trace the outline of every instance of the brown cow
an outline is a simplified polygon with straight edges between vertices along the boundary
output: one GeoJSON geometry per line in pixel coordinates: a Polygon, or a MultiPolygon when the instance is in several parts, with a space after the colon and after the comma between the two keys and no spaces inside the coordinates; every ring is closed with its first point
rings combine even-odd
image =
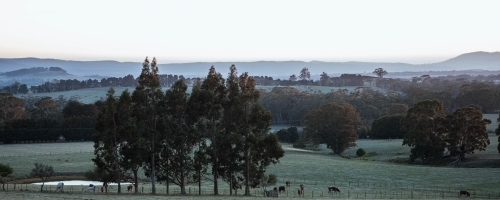
{"type": "Polygon", "coordinates": [[[461,198],[462,195],[467,195],[465,196],[470,197],[470,193],[468,191],[462,190],[459,192],[461,198]]]}
{"type": "Polygon", "coordinates": [[[334,194],[338,192],[340,195],[340,191],[337,187],[331,186],[333,187],[328,187],[328,193],[332,193],[333,191],[334,194]]]}
{"type": "Polygon", "coordinates": [[[127,191],[130,192],[134,191],[133,190],[134,185],[133,184],[129,184],[127,187],[127,191]]]}

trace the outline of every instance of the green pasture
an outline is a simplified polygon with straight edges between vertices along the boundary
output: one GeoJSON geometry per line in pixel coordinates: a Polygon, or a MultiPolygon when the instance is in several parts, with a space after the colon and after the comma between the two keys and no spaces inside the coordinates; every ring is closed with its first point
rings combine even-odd
{"type": "MultiPolygon", "coordinates": [[[[88,104],[106,98],[107,91],[109,90],[109,87],[101,87],[99,88],[87,88],[76,90],[58,92],[44,93],[39,93],[17,94],[16,96],[21,98],[30,96],[35,97],[48,97],[57,98],[62,95],[64,99],[71,99],[79,101],[79,102],[88,104]]],[[[299,91],[315,93],[319,92],[324,93],[328,93],[332,91],[336,91],[340,89],[346,89],[352,92],[359,87],[355,86],[338,87],[316,86],[289,86],[299,90],[299,91]]],[[[133,87],[114,87],[115,91],[115,95],[118,96],[127,88],[131,93],[136,89],[133,87]]],[[[269,92],[276,86],[256,86],[256,90],[257,89],[269,92]]],[[[375,87],[370,87],[373,89],[378,91],[385,92],[385,90],[375,87]]],[[[163,87],[161,91],[165,91],[169,89],[169,87],[163,87]]],[[[192,87],[188,87],[188,93],[192,92],[191,91],[192,87]]]]}
{"type": "MultiPolygon", "coordinates": [[[[298,198],[295,191],[299,184],[305,184],[307,198],[365,198],[398,198],[431,198],[456,198],[456,191],[464,189],[473,191],[476,196],[493,195],[494,198],[499,198],[500,168],[475,168],[441,167],[426,166],[418,164],[409,165],[391,163],[386,160],[396,157],[408,157],[409,148],[402,145],[402,139],[386,140],[357,140],[357,146],[347,150],[344,155],[354,155],[357,148],[363,148],[368,152],[375,152],[375,156],[370,156],[365,159],[354,158],[350,159],[331,154],[324,146],[320,146],[320,151],[311,151],[292,148],[292,144],[281,144],[285,150],[285,155],[278,164],[269,166],[267,173],[278,175],[278,186],[283,185],[285,181],[292,181],[292,186],[287,189],[288,198],[298,198]],[[343,193],[339,196],[329,196],[326,187],[336,185],[343,193]]],[[[8,164],[14,168],[14,177],[23,178],[34,167],[33,163],[38,162],[53,165],[55,172],[82,172],[92,169],[93,165],[90,160],[93,156],[93,142],[76,142],[72,143],[47,143],[0,145],[0,158],[2,163],[8,164]]],[[[496,140],[488,147],[487,152],[497,159],[500,159],[500,155],[496,151],[496,140]]],[[[210,182],[204,182],[202,187],[204,194],[210,194],[213,186],[210,182]]],[[[229,194],[228,185],[220,180],[220,194],[229,194]]],[[[146,182],[140,185],[141,192],[148,193],[152,187],[146,182]]],[[[193,196],[197,191],[197,185],[187,186],[193,196]]],[[[252,189],[252,195],[261,195],[262,188],[252,189]]],[[[165,193],[165,184],[157,185],[159,193],[165,193]]],[[[179,188],[171,184],[170,193],[178,193],[179,188]]],[[[81,191],[81,187],[75,186],[75,191],[81,191]]],[[[24,185],[28,188],[35,188],[36,186],[24,185]]],[[[116,187],[111,189],[112,192],[116,191],[116,187]]],[[[238,194],[244,193],[241,189],[238,194]]]]}

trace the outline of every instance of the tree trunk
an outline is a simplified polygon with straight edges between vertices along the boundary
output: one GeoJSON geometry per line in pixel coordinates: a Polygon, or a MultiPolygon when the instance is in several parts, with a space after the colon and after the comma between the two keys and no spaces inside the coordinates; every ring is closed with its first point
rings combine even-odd
{"type": "Polygon", "coordinates": [[[232,174],[231,168],[229,172],[229,176],[230,182],[229,180],[230,190],[230,196],[232,196],[233,191],[233,187],[232,183],[233,185],[232,174]]]}
{"type": "Polygon", "coordinates": [[[185,174],[184,174],[185,172],[184,167],[185,165],[184,156],[182,156],[183,155],[183,151],[181,149],[181,161],[180,166],[181,169],[180,173],[181,177],[179,178],[181,178],[180,182],[181,194],[186,194],[185,187],[185,174]]]}
{"type": "MultiPolygon", "coordinates": [[[[151,174],[152,190],[152,194],[156,194],[155,185],[155,164],[154,153],[152,153],[151,164],[152,168],[151,170],[151,174]]],[[[153,146],[154,148],[154,143],[153,146]]]]}
{"type": "Polygon", "coordinates": [[[118,193],[121,193],[121,173],[119,169],[117,170],[118,172],[118,178],[117,182],[118,186],[118,193]]]}
{"type": "Polygon", "coordinates": [[[216,136],[215,137],[216,132],[214,130],[213,135],[214,133],[213,141],[212,139],[213,143],[212,146],[216,148],[214,148],[213,156],[214,154],[213,163],[213,169],[214,181],[213,179],[214,185],[214,195],[218,195],[218,169],[218,161],[217,157],[218,157],[217,151],[216,136]]]}
{"type": "Polygon", "coordinates": [[[245,196],[250,196],[249,182],[250,172],[249,174],[250,165],[250,161],[248,149],[245,153],[246,159],[245,157],[246,171],[245,190],[245,196]]]}
{"type": "Polygon", "coordinates": [[[132,170],[132,171],[134,175],[134,189],[135,191],[133,192],[137,194],[138,192],[138,179],[137,172],[138,174],[138,169],[136,169],[132,170]]]}

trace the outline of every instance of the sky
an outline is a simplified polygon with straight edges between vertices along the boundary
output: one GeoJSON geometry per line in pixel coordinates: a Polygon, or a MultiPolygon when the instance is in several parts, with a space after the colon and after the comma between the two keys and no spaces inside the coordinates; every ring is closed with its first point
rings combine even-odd
{"type": "Polygon", "coordinates": [[[387,1],[383,0],[321,1],[267,0],[235,1],[205,0],[195,1],[111,1],[22,0],[18,1],[0,0],[0,58],[38,57],[71,60],[110,60],[140,62],[147,56],[156,57],[159,63],[234,61],[276,61],[293,60],[310,61],[314,60],[343,62],[350,61],[381,62],[401,62],[417,64],[440,62],[465,53],[480,51],[493,52],[500,51],[500,1],[446,1],[387,1]]]}

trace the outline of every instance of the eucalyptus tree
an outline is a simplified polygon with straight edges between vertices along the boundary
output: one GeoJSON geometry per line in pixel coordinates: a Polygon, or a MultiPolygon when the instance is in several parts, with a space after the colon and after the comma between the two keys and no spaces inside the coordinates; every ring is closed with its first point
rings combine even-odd
{"type": "MultiPolygon", "coordinates": [[[[216,72],[215,68],[212,66],[202,83],[194,86],[188,102],[188,110],[191,120],[197,124],[198,131],[201,132],[200,137],[208,141],[208,146],[205,142],[205,140],[201,140],[197,151],[199,153],[203,152],[208,156],[207,160],[200,154],[198,154],[198,162],[204,160],[210,162],[213,177],[212,179],[214,186],[214,195],[218,195],[218,186],[220,159],[225,157],[227,152],[226,149],[221,149],[220,141],[224,139],[224,133],[221,121],[222,115],[222,105],[225,98],[226,91],[225,82],[221,74],[216,72]]],[[[199,163],[199,168],[201,171],[201,163],[199,163]]]]}
{"type": "Polygon", "coordinates": [[[120,123],[118,130],[119,134],[122,139],[120,146],[120,152],[119,152],[122,157],[123,161],[121,164],[124,170],[129,170],[132,172],[134,181],[135,193],[138,193],[138,172],[144,161],[143,153],[147,153],[146,146],[147,142],[137,127],[137,119],[133,115],[133,105],[131,96],[128,90],[124,90],[120,96],[117,103],[118,113],[117,119],[120,123]]]}
{"type": "Polygon", "coordinates": [[[157,126],[159,119],[158,101],[159,103],[163,95],[161,89],[159,79],[158,68],[156,64],[156,60],[154,57],[150,65],[147,56],[143,63],[143,67],[140,75],[138,78],[138,85],[132,94],[133,110],[133,115],[131,115],[137,119],[137,131],[148,140],[148,156],[144,156],[149,159],[149,163],[145,165],[150,166],[150,173],[147,174],[151,178],[152,188],[152,193],[156,195],[156,171],[155,167],[156,165],[155,158],[158,151],[158,145],[156,145],[159,141],[159,136],[157,126]]]}
{"type": "Polygon", "coordinates": [[[236,67],[232,64],[227,81],[227,100],[224,109],[224,120],[226,132],[230,138],[233,133],[234,140],[232,141],[240,152],[240,161],[242,166],[240,173],[244,176],[245,195],[250,195],[250,187],[256,187],[264,175],[265,168],[272,163],[277,163],[284,154],[283,150],[279,144],[277,137],[273,134],[269,135],[267,134],[272,116],[270,112],[266,110],[258,103],[259,91],[255,89],[255,83],[253,78],[249,76],[246,72],[237,77],[236,67]],[[266,142],[268,145],[261,145],[266,142]]]}
{"type": "Polygon", "coordinates": [[[118,193],[121,193],[121,178],[123,171],[121,166],[123,159],[120,153],[121,144],[123,140],[118,132],[121,124],[121,120],[118,120],[117,99],[114,97],[115,91],[112,87],[108,91],[104,109],[98,116],[96,126],[97,134],[93,135],[94,147],[94,154],[96,157],[92,159],[94,163],[99,169],[104,170],[113,175],[113,180],[118,183],[118,193]]]}
{"type": "MultiPolygon", "coordinates": [[[[194,128],[194,122],[188,114],[188,100],[187,87],[183,80],[179,78],[174,84],[165,94],[166,113],[161,113],[166,115],[166,130],[170,136],[168,141],[166,141],[170,149],[168,160],[169,171],[166,175],[167,179],[172,181],[176,185],[180,186],[181,194],[186,194],[185,186],[190,183],[193,183],[194,167],[194,160],[193,147],[197,144],[199,139],[198,134],[194,128]]],[[[163,165],[166,160],[162,160],[163,165]]]]}

